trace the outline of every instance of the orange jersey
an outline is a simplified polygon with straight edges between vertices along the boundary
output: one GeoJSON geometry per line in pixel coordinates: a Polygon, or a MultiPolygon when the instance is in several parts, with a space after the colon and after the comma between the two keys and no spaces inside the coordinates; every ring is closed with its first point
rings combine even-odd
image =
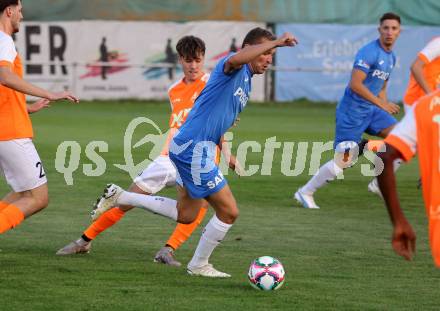
{"type": "Polygon", "coordinates": [[[177,130],[182,126],[193,106],[196,99],[205,86],[209,78],[209,74],[204,74],[201,78],[190,84],[186,84],[182,79],[174,83],[168,90],[169,99],[172,111],[170,116],[169,123],[170,130],[166,142],[160,155],[168,155],[169,147],[169,143],[177,130]]]}
{"type": "MultiPolygon", "coordinates": [[[[0,84],[0,140],[2,141],[23,138],[33,138],[33,133],[32,126],[27,109],[26,102],[24,94],[7,87],[0,84]]],[[[23,77],[23,67],[19,56],[16,50],[12,37],[0,31],[0,66],[8,67],[21,78],[23,77]]]]}
{"type": "MultiPolygon", "coordinates": [[[[423,71],[424,78],[425,78],[428,84],[433,90],[437,89],[440,84],[440,37],[436,37],[427,44],[424,48],[418,55],[418,56],[425,64],[423,71]]],[[[404,102],[409,105],[411,105],[421,97],[425,95],[424,91],[419,85],[411,73],[409,84],[406,92],[404,98],[404,102]]]]}
{"type": "Polygon", "coordinates": [[[417,151],[419,155],[419,164],[421,175],[424,201],[429,221],[429,229],[430,241],[433,255],[436,265],[440,267],[440,164],[440,89],[426,96],[422,97],[406,115],[385,140],[385,142],[399,150],[404,160],[407,161],[413,157],[417,151]]]}

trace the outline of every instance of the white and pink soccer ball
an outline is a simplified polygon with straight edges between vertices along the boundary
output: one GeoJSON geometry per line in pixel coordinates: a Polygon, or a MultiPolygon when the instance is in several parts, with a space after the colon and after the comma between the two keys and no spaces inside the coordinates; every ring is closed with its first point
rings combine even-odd
{"type": "Polygon", "coordinates": [[[282,287],[285,279],[285,272],[283,266],[279,260],[270,256],[263,256],[254,260],[251,264],[249,269],[248,276],[250,283],[254,288],[261,290],[267,291],[276,290],[282,287]]]}

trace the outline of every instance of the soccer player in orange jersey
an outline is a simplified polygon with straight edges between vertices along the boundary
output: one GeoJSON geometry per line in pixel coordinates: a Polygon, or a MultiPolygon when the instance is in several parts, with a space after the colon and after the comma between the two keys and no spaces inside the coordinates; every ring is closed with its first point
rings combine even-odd
{"type": "Polygon", "coordinates": [[[19,31],[20,22],[23,18],[21,0],[0,0],[0,174],[5,176],[7,182],[13,190],[0,200],[0,234],[5,232],[17,226],[25,219],[45,208],[48,204],[48,194],[47,181],[42,163],[32,141],[33,135],[32,125],[28,114],[48,106],[50,101],[65,99],[75,102],[79,102],[77,98],[67,92],[53,93],[45,90],[26,82],[23,78],[23,70],[21,61],[11,35],[19,31]],[[42,98],[33,105],[26,105],[25,94],[31,95],[42,98]]]}
{"type": "Polygon", "coordinates": [[[419,164],[423,188],[423,196],[429,224],[429,236],[432,253],[436,266],[440,268],[440,195],[439,191],[440,183],[440,90],[437,90],[421,98],[412,108],[408,110],[404,118],[396,126],[385,140],[387,151],[380,155],[384,165],[383,171],[378,178],[380,187],[394,228],[392,238],[392,246],[396,253],[411,261],[414,252],[416,236],[412,228],[401,209],[397,194],[395,176],[393,170],[393,161],[399,157],[408,162],[417,152],[419,156],[419,164]]]}
{"type": "MultiPolygon", "coordinates": [[[[169,88],[168,93],[172,111],[169,122],[170,129],[167,139],[160,156],[155,159],[134,181],[129,191],[144,194],[155,194],[165,187],[171,187],[176,185],[176,171],[168,156],[168,144],[175,133],[185,121],[187,116],[193,105],[195,100],[205,86],[209,76],[203,70],[204,65],[205,45],[201,39],[193,36],[185,36],[179,40],[176,47],[179,57],[179,61],[182,66],[184,77],[176,82],[169,88]]],[[[102,215],[85,230],[81,238],[70,243],[58,251],[56,255],[66,255],[89,252],[91,246],[91,241],[122,218],[127,211],[131,210],[133,206],[121,206],[113,208],[102,215]]],[[[154,261],[176,266],[181,264],[174,257],[174,251],[184,243],[204,218],[208,206],[204,206],[199,212],[195,221],[190,224],[178,224],[164,247],[155,256],[154,261]]],[[[229,162],[229,166],[234,169],[239,167],[234,156],[229,155],[229,150],[222,150],[229,162]]]]}
{"type": "Polygon", "coordinates": [[[440,84],[440,36],[433,39],[419,52],[417,57],[412,64],[411,71],[410,81],[404,97],[404,104],[405,110],[412,105],[421,97],[439,88],[440,84]]]}

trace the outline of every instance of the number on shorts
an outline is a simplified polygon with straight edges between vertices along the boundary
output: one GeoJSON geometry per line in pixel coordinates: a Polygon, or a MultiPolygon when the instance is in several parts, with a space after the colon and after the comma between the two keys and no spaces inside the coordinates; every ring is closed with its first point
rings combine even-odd
{"type": "Polygon", "coordinates": [[[40,168],[39,178],[41,178],[45,177],[45,173],[43,169],[43,166],[41,162],[37,162],[36,165],[37,169],[39,166],[40,168]]]}

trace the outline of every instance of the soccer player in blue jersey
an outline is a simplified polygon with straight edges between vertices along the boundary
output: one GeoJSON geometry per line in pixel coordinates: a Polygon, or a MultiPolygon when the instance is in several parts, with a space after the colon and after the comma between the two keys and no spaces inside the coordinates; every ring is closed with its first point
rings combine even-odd
{"type": "MultiPolygon", "coordinates": [[[[386,13],[381,18],[378,30],[380,34],[379,38],[362,47],[356,55],[350,81],[336,109],[336,125],[334,146],[335,150],[335,158],[323,165],[307,184],[302,187],[294,194],[294,198],[305,208],[319,208],[313,197],[315,191],[334,179],[346,168],[351,166],[354,158],[352,151],[362,152],[363,147],[358,145],[361,141],[363,132],[385,138],[398,121],[391,115],[399,112],[399,106],[387,100],[386,87],[392,71],[396,63],[396,57],[392,49],[400,33],[400,17],[393,13],[386,13]]],[[[377,181],[373,180],[369,187],[376,185],[377,181]]]]}
{"type": "Polygon", "coordinates": [[[242,48],[238,53],[232,53],[220,60],[214,69],[205,87],[197,99],[185,122],[170,144],[170,158],[177,170],[178,201],[162,197],[150,196],[128,192],[113,184],[107,186],[93,213],[95,218],[113,206],[129,205],[139,207],[167,217],[181,223],[191,223],[196,217],[200,208],[208,202],[215,209],[215,214],[204,229],[193,257],[187,267],[188,274],[210,277],[230,277],[229,274],[216,270],[209,262],[210,255],[222,240],[237,218],[239,213],[235,199],[223,175],[215,163],[215,151],[223,134],[233,125],[239,114],[246,106],[251,88],[251,79],[254,74],[263,74],[272,63],[276,47],[293,46],[298,42],[289,32],[277,38],[269,31],[261,28],[255,28],[248,33],[243,41],[242,48]]]}

